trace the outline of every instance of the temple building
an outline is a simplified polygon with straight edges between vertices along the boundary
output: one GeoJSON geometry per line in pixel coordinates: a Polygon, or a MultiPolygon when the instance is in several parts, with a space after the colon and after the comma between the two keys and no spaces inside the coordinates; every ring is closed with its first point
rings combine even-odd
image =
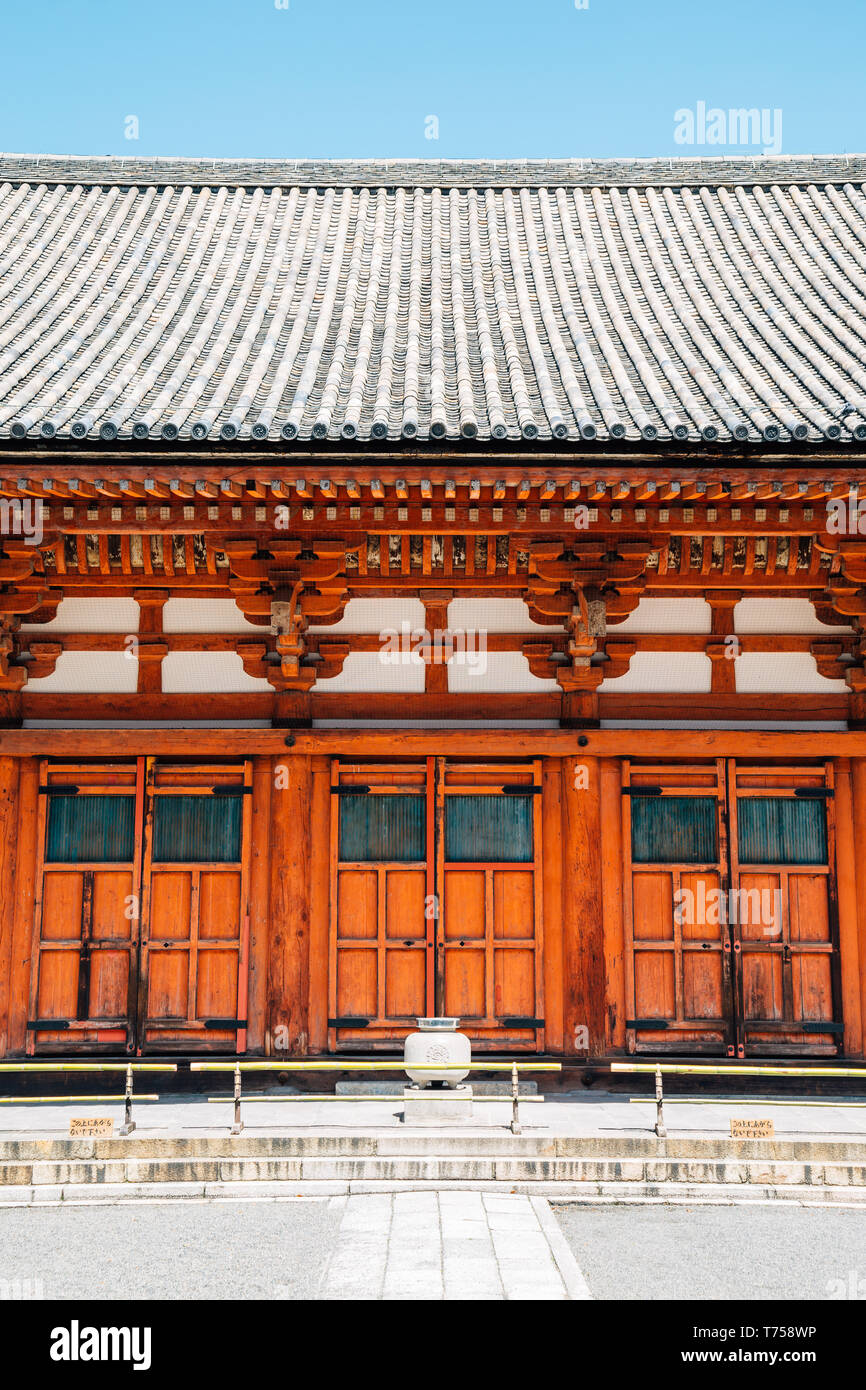
{"type": "Polygon", "coordinates": [[[397,1053],[418,1015],[456,1015],[478,1051],[561,1055],[578,1064],[628,1053],[862,1059],[866,1031],[866,642],[866,156],[625,161],[258,161],[1,156],[0,169],[0,1056],[397,1053]]]}

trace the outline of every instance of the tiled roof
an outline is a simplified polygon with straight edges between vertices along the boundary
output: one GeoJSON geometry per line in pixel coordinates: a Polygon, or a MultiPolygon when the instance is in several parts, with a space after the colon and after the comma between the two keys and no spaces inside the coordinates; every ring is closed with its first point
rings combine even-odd
{"type": "Polygon", "coordinates": [[[862,156],[722,160],[459,162],[144,161],[8,156],[0,158],[0,436],[22,438],[423,440],[486,439],[808,441],[866,439],[866,161],[862,156]]]}

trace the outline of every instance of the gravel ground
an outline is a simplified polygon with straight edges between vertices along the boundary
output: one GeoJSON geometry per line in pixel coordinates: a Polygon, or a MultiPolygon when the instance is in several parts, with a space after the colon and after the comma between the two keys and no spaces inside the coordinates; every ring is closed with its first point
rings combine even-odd
{"type": "Polygon", "coordinates": [[[859,1283],[859,1298],[866,1298],[866,1211],[754,1206],[724,1207],[619,1206],[587,1207],[571,1204],[553,1204],[560,1224],[595,1299],[791,1299],[826,1300],[843,1293],[849,1299],[859,1283]]]}
{"type": "Polygon", "coordinates": [[[306,1299],[315,1295],[325,1260],[336,1239],[343,1204],[337,1201],[230,1201],[10,1209],[0,1210],[0,1294],[16,1281],[41,1281],[40,1296],[46,1299],[156,1298],[161,1299],[306,1299]]]}

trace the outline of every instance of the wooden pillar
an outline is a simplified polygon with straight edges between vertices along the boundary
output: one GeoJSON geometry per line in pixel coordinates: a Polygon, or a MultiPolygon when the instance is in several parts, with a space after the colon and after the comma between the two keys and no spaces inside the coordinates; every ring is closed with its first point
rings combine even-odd
{"type": "Polygon", "coordinates": [[[844,1055],[861,1057],[863,1050],[863,1036],[861,1018],[861,984],[858,933],[858,913],[853,804],[850,759],[837,760],[835,774],[836,857],[836,866],[842,1006],[844,1027],[844,1055]]]}
{"type": "Polygon", "coordinates": [[[30,983],[32,942],[35,912],[38,808],[39,764],[35,758],[22,762],[18,785],[19,793],[17,824],[17,845],[13,848],[16,863],[14,917],[9,977],[9,999],[7,1015],[7,1052],[9,1056],[23,1055],[26,1047],[30,983]]]}
{"type": "Polygon", "coordinates": [[[563,760],[563,813],[565,860],[563,879],[563,927],[565,978],[564,1001],[564,1050],[573,1053],[582,1028],[587,1030],[589,1056],[603,1055],[605,1045],[604,1010],[603,910],[600,853],[600,767],[598,757],[577,757],[563,760]]]}
{"type": "Polygon", "coordinates": [[[304,1055],[308,1050],[309,930],[311,781],[310,757],[291,755],[277,760],[272,768],[270,855],[270,914],[266,1050],[269,1055],[304,1055]]]}
{"type": "Polygon", "coordinates": [[[251,851],[249,901],[250,929],[249,978],[247,1047],[249,1052],[261,1052],[265,1045],[267,999],[270,867],[270,827],[272,778],[270,758],[257,756],[253,761],[251,851]]]}
{"type": "Polygon", "coordinates": [[[20,759],[0,756],[0,1057],[5,1056],[7,1049],[7,1027],[11,977],[12,948],[16,897],[15,886],[17,855],[18,790],[20,759]]]}
{"type": "Polygon", "coordinates": [[[330,912],[330,758],[322,755],[311,758],[312,773],[309,989],[309,1050],[314,1053],[327,1051],[328,988],[330,912]]]}
{"type": "Polygon", "coordinates": [[[563,1021],[564,983],[562,897],[564,847],[562,829],[562,763],[560,759],[544,759],[542,777],[542,844],[540,851],[542,879],[543,927],[543,977],[544,985],[545,1051],[562,1052],[564,1047],[563,1021]]]}
{"type": "Polygon", "coordinates": [[[851,759],[853,800],[853,831],[855,858],[857,869],[858,949],[860,995],[861,1041],[860,1054],[866,1056],[866,758],[851,759]],[[860,846],[858,859],[856,846],[860,846]]]}
{"type": "Polygon", "coordinates": [[[621,762],[615,759],[602,759],[600,765],[601,787],[601,864],[604,935],[605,997],[605,1035],[607,1049],[626,1050],[626,997],[624,943],[623,894],[622,800],[621,762]]]}

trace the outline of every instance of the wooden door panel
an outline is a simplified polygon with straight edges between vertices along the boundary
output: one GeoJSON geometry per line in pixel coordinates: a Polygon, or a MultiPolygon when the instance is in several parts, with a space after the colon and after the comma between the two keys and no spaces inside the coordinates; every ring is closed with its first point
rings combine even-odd
{"type": "Polygon", "coordinates": [[[683,985],[684,1011],[687,1017],[694,1019],[718,1019],[724,1016],[725,1007],[723,971],[723,958],[720,953],[708,954],[688,951],[683,953],[683,985]]]}
{"type": "Polygon", "coordinates": [[[445,941],[466,940],[482,941],[485,934],[485,877],[483,869],[463,870],[451,867],[445,874],[443,899],[442,932],[445,941]]]}
{"type": "Polygon", "coordinates": [[[459,950],[446,953],[444,984],[444,1005],[443,1012],[447,1016],[460,1018],[462,1031],[471,1031],[472,1022],[484,1019],[486,1012],[486,975],[484,952],[475,949],[459,950]]]}
{"type": "Polygon", "coordinates": [[[403,950],[392,948],[387,951],[385,959],[385,1014],[389,1019],[410,1021],[424,1015],[426,1008],[426,955],[419,949],[403,950]]]}
{"type": "Polygon", "coordinates": [[[790,919],[789,934],[791,942],[810,942],[831,943],[831,924],[827,877],[806,873],[791,873],[788,878],[788,900],[790,919]]]}
{"type": "Polygon", "coordinates": [[[196,1016],[200,1018],[217,1017],[227,1018],[237,1015],[238,972],[236,952],[224,950],[207,950],[200,947],[197,954],[196,987],[196,1016]]]}
{"type": "Polygon", "coordinates": [[[630,1051],[726,1053],[731,1045],[731,980],[727,932],[726,786],[723,760],[681,766],[626,762],[623,769],[623,836],[625,872],[627,1043],[630,1051]]]}
{"type": "Polygon", "coordinates": [[[669,1019],[674,1020],[676,1016],[674,962],[673,954],[642,951],[635,955],[634,968],[635,1014],[638,1019],[648,1020],[669,1019]]]}
{"type": "Polygon", "coordinates": [[[201,872],[199,887],[199,940],[234,940],[238,938],[241,913],[242,882],[240,873],[218,872],[201,872]]]}
{"type": "MultiPolygon", "coordinates": [[[[79,958],[77,953],[64,953],[48,950],[41,953],[37,1003],[38,1018],[43,1019],[67,1019],[76,1017],[78,989],[79,958]]],[[[62,1037],[61,1032],[43,1035],[58,1038],[62,1037]]]]}
{"type": "Polygon", "coordinates": [[[148,979],[148,1022],[166,1019],[186,1019],[188,1010],[189,951],[183,950],[161,951],[151,946],[148,979]]]}
{"type": "Polygon", "coordinates": [[[673,894],[673,878],[671,872],[662,870],[654,872],[636,871],[633,876],[634,941],[674,941],[673,894]]]}
{"type": "Polygon", "coordinates": [[[143,876],[144,886],[145,930],[139,1024],[143,1046],[150,1050],[169,1049],[243,1051],[246,1044],[246,1009],[249,936],[249,873],[251,842],[251,764],[202,766],[160,764],[149,759],[143,876]]]}
{"type": "Polygon", "coordinates": [[[743,1013],[746,1021],[782,1019],[784,1012],[781,955],[764,952],[744,955],[742,963],[743,981],[743,1013]]]}
{"type": "Polygon", "coordinates": [[[494,949],[494,1008],[497,1017],[518,1016],[532,1016],[535,1009],[535,957],[534,950],[494,949]]]}
{"type": "Polygon", "coordinates": [[[81,872],[55,871],[43,875],[43,905],[41,937],[43,941],[80,939],[83,893],[83,876],[81,872]]]}
{"type": "Polygon", "coordinates": [[[338,884],[339,900],[339,935],[344,939],[376,940],[378,930],[378,874],[374,869],[364,870],[345,869],[340,871],[338,884]]]}
{"type": "Polygon", "coordinates": [[[138,964],[140,843],[135,833],[141,766],[134,762],[100,765],[44,762],[41,766],[37,842],[37,891],[31,950],[31,983],[27,1051],[90,1049],[134,1048],[134,999],[138,964]],[[55,1019],[64,1027],[45,1026],[55,1019]]]}
{"type": "Polygon", "coordinates": [[[414,1026],[415,1017],[440,1013],[458,1017],[480,1047],[541,1046],[538,953],[540,942],[539,884],[534,857],[538,840],[533,789],[541,774],[536,765],[453,765],[432,757],[423,764],[341,764],[335,760],[332,775],[331,953],[330,1042],[332,1047],[395,1046],[414,1026]],[[457,817],[448,818],[448,794],[464,797],[457,817]],[[518,788],[519,799],[506,805],[504,784],[518,788]],[[520,863],[504,863],[507,843],[520,863]],[[474,862],[482,851],[495,861],[474,862]]]}
{"type": "Polygon", "coordinates": [[[795,1018],[809,1022],[829,1022],[833,1020],[831,960],[827,955],[805,954],[793,958],[792,967],[795,1018]]]}
{"type": "Polygon", "coordinates": [[[839,966],[834,875],[835,843],[832,764],[815,764],[800,769],[730,764],[732,820],[731,842],[732,872],[738,911],[732,930],[739,967],[740,1032],[743,1055],[833,1055],[841,1049],[842,1023],[839,1013],[839,966]]]}
{"type": "Polygon", "coordinates": [[[378,975],[376,950],[370,949],[351,949],[340,952],[337,976],[337,1013],[341,1016],[368,1018],[375,1017],[377,1013],[377,987],[378,975]]]}
{"type": "Polygon", "coordinates": [[[534,873],[521,870],[493,870],[493,933],[495,941],[504,940],[525,941],[533,945],[535,938],[535,908],[534,873]]]}
{"type": "Polygon", "coordinates": [[[152,874],[149,922],[149,934],[152,949],[161,941],[188,941],[190,934],[190,921],[192,886],[192,876],[189,870],[179,869],[174,871],[161,870],[152,874]]]}

